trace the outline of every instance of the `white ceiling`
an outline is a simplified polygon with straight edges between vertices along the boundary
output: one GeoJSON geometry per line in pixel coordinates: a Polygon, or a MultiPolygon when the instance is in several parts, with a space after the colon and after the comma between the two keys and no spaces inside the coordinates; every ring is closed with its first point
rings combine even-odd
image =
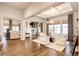
{"type": "Polygon", "coordinates": [[[42,6],[46,7],[44,6],[54,3],[52,2],[53,3],[47,2],[2,2],[2,4],[7,6],[21,10],[23,10],[27,8],[28,7],[32,9],[33,8],[38,9],[36,8],[41,8],[42,6]]]}
{"type": "Polygon", "coordinates": [[[38,14],[36,13],[39,13],[44,9],[51,5],[52,4],[54,3],[46,2],[47,3],[43,2],[35,2],[33,3],[27,8],[26,9],[24,13],[25,13],[25,17],[30,17],[36,15],[38,14]]]}
{"type": "MultiPolygon", "coordinates": [[[[35,16],[38,15],[42,13],[42,11],[45,12],[45,10],[51,9],[49,7],[51,7],[52,6],[53,8],[62,4],[61,2],[3,2],[2,4],[5,5],[12,7],[12,8],[16,8],[17,9],[25,11],[24,10],[27,10],[24,12],[26,14],[25,17],[35,16]]],[[[78,9],[78,6],[77,5],[78,3],[75,2],[69,2],[69,4],[71,5],[71,7],[73,10],[74,11],[78,9]]],[[[63,10],[60,7],[61,11],[65,10],[63,9],[63,10]]],[[[53,13],[50,15],[53,16],[53,13]]],[[[48,17],[50,14],[49,15],[46,15],[48,17]]],[[[43,15],[39,16],[42,17],[43,15]]],[[[58,13],[59,15],[60,13],[58,13]]],[[[57,12],[56,13],[57,13],[57,12]]],[[[44,15],[45,15],[45,14],[44,15]]]]}
{"type": "Polygon", "coordinates": [[[48,9],[49,10],[44,11],[38,15],[36,16],[47,18],[51,17],[65,13],[72,11],[73,11],[72,6],[71,7],[70,3],[63,3],[59,5],[48,9]]]}
{"type": "Polygon", "coordinates": [[[15,8],[20,10],[24,10],[26,8],[32,3],[30,2],[2,2],[2,4],[10,7],[15,8]]]}
{"type": "Polygon", "coordinates": [[[74,11],[78,11],[78,6],[79,2],[72,2],[70,3],[74,11]]]}
{"type": "Polygon", "coordinates": [[[36,15],[36,13],[47,7],[52,4],[53,4],[53,2],[49,3],[51,2],[2,2],[2,4],[10,7],[24,11],[25,17],[29,17],[33,15],[36,15]]]}

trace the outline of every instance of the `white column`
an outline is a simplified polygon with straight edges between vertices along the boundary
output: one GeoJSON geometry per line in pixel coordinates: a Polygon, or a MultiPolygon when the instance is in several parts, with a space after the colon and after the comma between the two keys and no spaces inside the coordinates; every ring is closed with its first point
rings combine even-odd
{"type": "Polygon", "coordinates": [[[53,22],[53,38],[54,36],[54,20],[53,22]]]}
{"type": "Polygon", "coordinates": [[[38,35],[40,32],[40,23],[39,21],[37,27],[38,25],[38,35]]]}
{"type": "Polygon", "coordinates": [[[27,24],[28,22],[27,27],[28,25],[28,33],[30,33],[30,22],[28,20],[27,24]]]}
{"type": "Polygon", "coordinates": [[[31,30],[30,25],[30,21],[26,22],[28,23],[28,32],[30,35],[30,42],[32,39],[31,30]]]}
{"type": "Polygon", "coordinates": [[[25,40],[25,28],[26,22],[23,20],[21,20],[21,40],[25,40]]]}
{"type": "Polygon", "coordinates": [[[44,23],[43,21],[43,31],[46,35],[47,33],[47,21],[46,18],[44,23]]]}
{"type": "Polygon", "coordinates": [[[61,27],[60,28],[61,34],[63,34],[62,31],[63,33],[62,24],[62,19],[60,22],[61,26],[60,24],[61,27]]]}

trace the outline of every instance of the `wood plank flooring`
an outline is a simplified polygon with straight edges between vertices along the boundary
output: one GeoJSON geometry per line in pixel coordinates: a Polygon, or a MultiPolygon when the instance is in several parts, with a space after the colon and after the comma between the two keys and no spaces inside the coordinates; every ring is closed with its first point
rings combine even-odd
{"type": "Polygon", "coordinates": [[[63,52],[59,52],[49,48],[43,45],[38,44],[32,41],[29,40],[31,39],[27,39],[25,40],[7,40],[3,45],[2,51],[0,52],[2,52],[2,56],[64,56],[65,54],[64,50],[63,52]]]}

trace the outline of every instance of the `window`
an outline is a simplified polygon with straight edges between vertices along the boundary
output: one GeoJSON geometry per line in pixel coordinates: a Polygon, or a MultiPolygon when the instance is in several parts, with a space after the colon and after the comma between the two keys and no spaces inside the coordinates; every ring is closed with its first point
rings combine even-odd
{"type": "Polygon", "coordinates": [[[60,27],[61,29],[61,25],[59,24],[55,25],[54,26],[54,33],[57,34],[61,34],[60,27]]]}
{"type": "Polygon", "coordinates": [[[66,20],[62,20],[62,24],[60,20],[58,21],[54,21],[54,24],[50,24],[48,27],[48,34],[53,36],[53,34],[58,34],[56,35],[60,34],[58,35],[68,34],[68,21],[66,20]]]}
{"type": "Polygon", "coordinates": [[[12,29],[12,31],[19,31],[19,27],[17,26],[13,26],[12,29]]]}
{"type": "Polygon", "coordinates": [[[3,26],[3,32],[6,33],[6,32],[9,27],[10,26],[3,26]]]}
{"type": "Polygon", "coordinates": [[[62,33],[64,34],[68,34],[68,24],[62,24],[62,33]]]}

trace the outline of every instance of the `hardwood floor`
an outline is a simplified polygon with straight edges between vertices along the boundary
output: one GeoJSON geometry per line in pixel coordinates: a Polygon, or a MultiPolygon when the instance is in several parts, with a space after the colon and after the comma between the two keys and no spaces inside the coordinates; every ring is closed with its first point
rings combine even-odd
{"type": "Polygon", "coordinates": [[[63,52],[59,52],[49,48],[43,45],[38,44],[32,41],[30,43],[30,40],[28,39],[24,40],[10,40],[6,41],[3,45],[2,51],[0,52],[2,52],[2,56],[64,56],[65,54],[64,50],[63,52]]]}

